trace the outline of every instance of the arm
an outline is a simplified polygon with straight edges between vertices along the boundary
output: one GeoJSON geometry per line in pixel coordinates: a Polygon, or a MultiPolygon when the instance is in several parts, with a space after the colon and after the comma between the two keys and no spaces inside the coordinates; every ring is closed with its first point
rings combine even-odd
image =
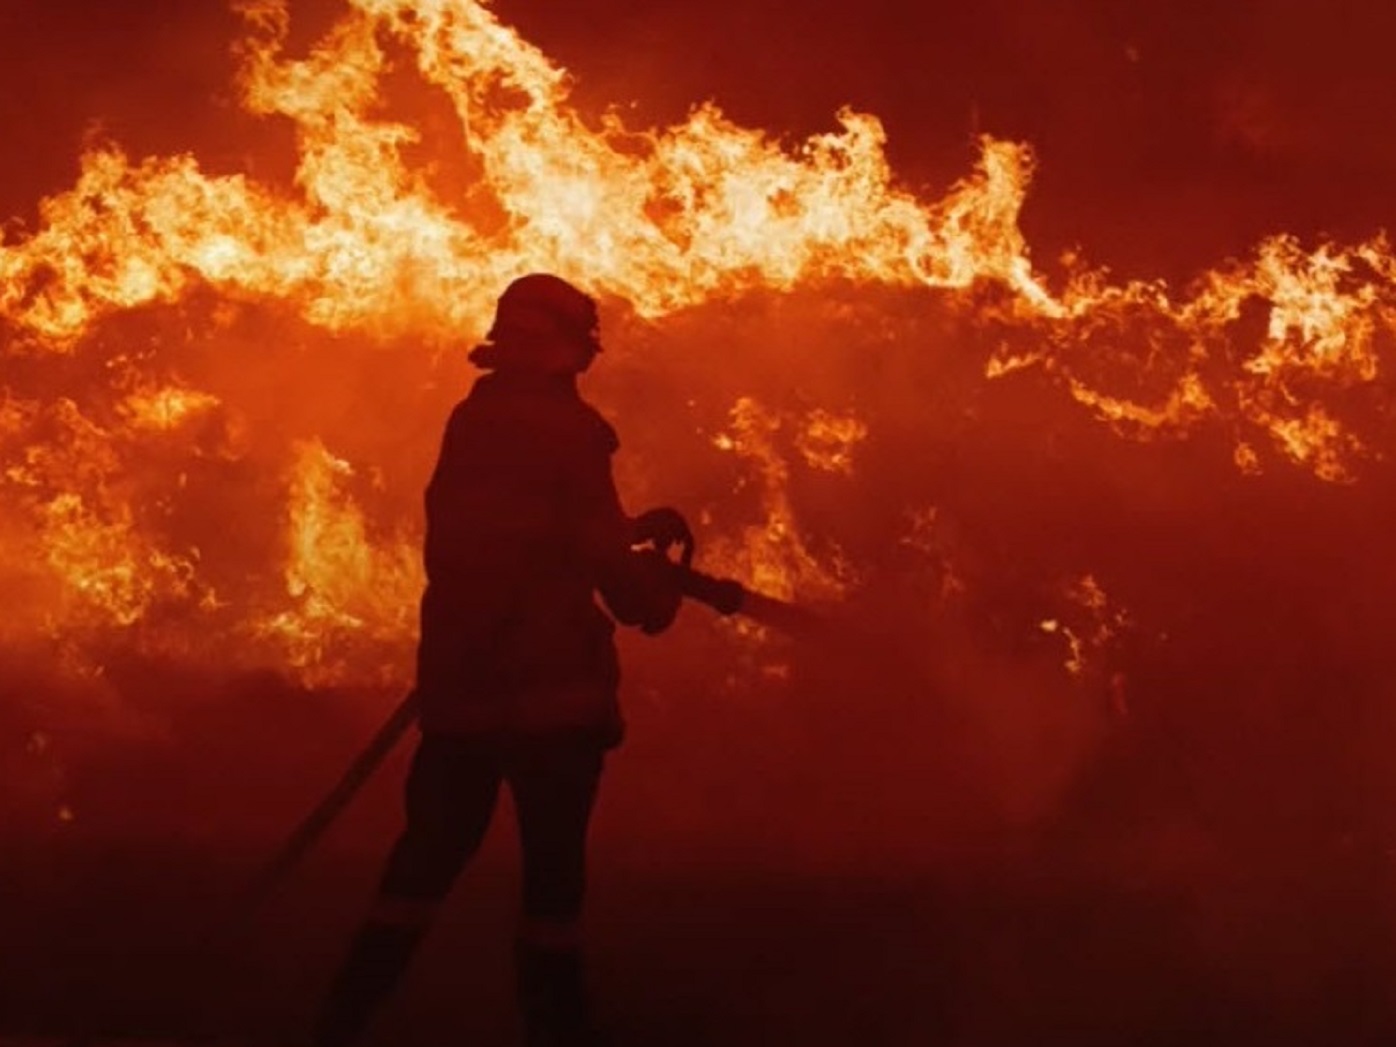
{"type": "Polygon", "coordinates": [[[574,471],[577,482],[573,504],[582,554],[589,564],[592,579],[614,617],[624,624],[637,626],[649,634],[663,631],[673,620],[683,596],[677,584],[679,577],[665,555],[672,546],[679,545],[685,567],[692,555],[693,541],[688,525],[675,509],[656,508],[631,519],[622,509],[611,469],[611,453],[609,447],[604,454],[590,454],[574,471]],[[650,545],[652,549],[636,551],[642,545],[650,545]]]}
{"type": "Polygon", "coordinates": [[[589,462],[583,473],[582,496],[579,500],[583,522],[583,547],[596,562],[603,563],[628,554],[637,546],[649,545],[666,554],[675,546],[680,547],[684,567],[691,561],[694,539],[686,520],[677,510],[669,507],[654,508],[631,518],[622,509],[612,473],[609,454],[602,460],[589,462]]]}
{"type": "Polygon", "coordinates": [[[603,572],[610,565],[624,558],[636,542],[636,523],[622,508],[612,472],[609,452],[603,454],[592,452],[574,467],[575,488],[570,510],[574,515],[580,550],[584,558],[603,572]]]}

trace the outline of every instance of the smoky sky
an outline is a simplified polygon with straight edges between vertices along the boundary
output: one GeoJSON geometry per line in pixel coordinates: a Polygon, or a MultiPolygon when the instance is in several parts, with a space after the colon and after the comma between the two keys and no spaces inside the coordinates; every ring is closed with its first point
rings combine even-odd
{"type": "MultiPolygon", "coordinates": [[[[1396,113],[1396,76],[1387,49],[1396,32],[1396,8],[1384,3],[1337,4],[1300,0],[1233,0],[1222,4],[1115,0],[983,0],[973,3],[846,2],[573,0],[568,4],[499,0],[494,10],[576,75],[576,101],[590,114],[614,105],[641,125],[679,120],[693,103],[713,98],[735,119],[789,141],[834,127],[834,114],[843,104],[880,115],[887,128],[893,165],[904,185],[931,196],[968,170],[977,132],[1032,142],[1041,166],[1022,222],[1038,261],[1048,266],[1061,249],[1080,246],[1088,258],[1131,274],[1179,277],[1247,249],[1269,232],[1354,240],[1392,226],[1396,146],[1388,130],[1396,113]]],[[[30,221],[37,198],[70,184],[85,135],[112,138],[137,155],[194,151],[210,170],[268,170],[275,129],[239,111],[230,82],[238,21],[218,0],[152,0],[130,5],[83,0],[5,0],[0,6],[0,214],[30,221]]],[[[335,0],[300,0],[292,4],[297,47],[310,43],[340,9],[335,0]]]]}

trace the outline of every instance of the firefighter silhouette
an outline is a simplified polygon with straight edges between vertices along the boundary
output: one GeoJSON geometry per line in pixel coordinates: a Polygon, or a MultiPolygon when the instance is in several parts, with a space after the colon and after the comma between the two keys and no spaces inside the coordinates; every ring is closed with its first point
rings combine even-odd
{"type": "Polygon", "coordinates": [[[331,988],[315,1030],[317,1047],[354,1043],[400,977],[457,875],[477,850],[491,820],[501,782],[508,785],[515,801],[523,856],[522,909],[515,956],[518,995],[530,1046],[596,1043],[585,990],[579,926],[584,890],[586,833],[606,752],[622,740],[614,621],[659,633],[672,621],[682,597],[635,547],[692,547],[692,534],[677,511],[657,508],[632,519],[622,511],[611,473],[616,432],[579,394],[576,380],[600,350],[597,307],[591,298],[556,276],[536,274],[517,279],[502,293],[488,338],[469,358],[485,372],[449,417],[437,465],[426,491],[425,574],[417,671],[421,737],[406,784],[406,826],[389,856],[375,902],[331,988]],[[598,591],[612,615],[596,605],[598,591]]]}

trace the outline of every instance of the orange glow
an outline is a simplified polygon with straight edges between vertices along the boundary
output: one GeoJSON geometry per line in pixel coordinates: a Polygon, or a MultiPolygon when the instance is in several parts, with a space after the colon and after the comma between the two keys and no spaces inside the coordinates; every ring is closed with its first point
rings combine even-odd
{"type": "MultiPolygon", "coordinates": [[[[197,289],[211,289],[222,302],[275,306],[326,333],[396,345],[448,346],[482,333],[500,287],[524,271],[552,270],[647,321],[754,291],[782,292],[837,284],[936,289],[952,300],[991,290],[985,314],[1017,332],[985,366],[991,378],[1040,367],[1113,431],[1130,438],[1180,438],[1204,421],[1234,432],[1236,468],[1252,475],[1269,467],[1269,450],[1327,482],[1356,482],[1374,446],[1330,401],[1378,378],[1377,338],[1392,329],[1396,260],[1384,239],[1306,249],[1287,235],[1263,241],[1248,259],[1220,264],[1183,291],[1156,281],[1119,282],[1070,258],[1059,280],[1037,268],[1017,221],[1035,168],[1030,147],[983,136],[974,167],[939,198],[924,198],[897,183],[884,151],[885,131],[875,115],[841,110],[837,130],[791,145],[735,123],[708,103],[671,128],[629,128],[616,113],[590,123],[571,104],[569,74],[474,0],[351,0],[343,17],[304,58],[285,54],[291,16],[283,0],[235,0],[247,28],[238,87],[247,109],[294,125],[299,158],[293,188],[260,183],[247,175],[209,175],[192,155],[133,159],[112,143],[89,149],[74,187],[43,201],[33,235],[0,240],[0,328],[11,334],[16,355],[80,359],[103,322],[145,306],[186,304],[197,289]],[[449,199],[406,156],[422,132],[387,112],[388,49],[410,56],[420,82],[448,102],[458,119],[468,188],[449,199]],[[1253,348],[1235,340],[1235,327],[1252,307],[1264,312],[1263,335],[1253,348]]],[[[210,612],[224,606],[222,589],[206,576],[200,550],[159,525],[125,463],[203,421],[243,425],[220,396],[135,357],[117,410],[99,418],[71,399],[0,400],[0,463],[11,500],[0,526],[16,537],[5,570],[48,592],[49,627],[92,619],[131,626],[163,600],[210,612]]],[[[399,649],[410,636],[420,575],[412,532],[376,529],[346,483],[356,468],[316,439],[299,443],[284,487],[285,593],[234,624],[315,680],[350,672],[336,652],[343,634],[399,649]]],[[[791,463],[850,476],[875,419],[824,409],[791,419],[743,395],[719,444],[751,466],[764,519],[716,542],[709,562],[776,596],[829,599],[847,592],[857,574],[833,545],[815,549],[803,533],[788,493],[791,463]],[[788,455],[771,438],[782,425],[797,434],[788,455]]]]}
{"type": "MultiPolygon", "coordinates": [[[[784,421],[752,400],[743,397],[732,408],[730,428],[715,439],[718,447],[751,462],[759,491],[764,520],[746,528],[738,538],[721,541],[705,556],[708,562],[727,574],[746,580],[758,591],[783,599],[832,600],[843,594],[851,580],[851,569],[835,555],[823,558],[816,556],[802,536],[788,495],[789,467],[773,440],[784,421]]],[[[828,429],[832,420],[821,412],[809,421],[801,434],[805,438],[828,429]]],[[[845,419],[843,424],[856,434],[861,423],[845,419]]]]}
{"type": "MultiPolygon", "coordinates": [[[[341,677],[350,667],[335,661],[346,632],[362,643],[399,643],[415,626],[416,602],[424,581],[415,542],[403,539],[376,544],[370,540],[364,516],[354,501],[340,490],[341,481],[353,475],[352,467],[315,442],[299,447],[291,482],[287,535],[290,547],[285,574],[286,591],[294,606],[258,626],[261,633],[283,646],[287,660],[309,683],[329,682],[341,677]]],[[[399,679],[405,671],[405,661],[399,657],[372,667],[371,675],[388,680],[399,679]]]]}

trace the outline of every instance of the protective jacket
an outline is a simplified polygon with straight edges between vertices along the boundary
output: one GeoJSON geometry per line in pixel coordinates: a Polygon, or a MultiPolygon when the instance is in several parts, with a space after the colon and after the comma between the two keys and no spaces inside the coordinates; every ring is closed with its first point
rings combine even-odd
{"type": "Polygon", "coordinates": [[[628,555],[631,523],[621,509],[611,473],[611,457],[619,444],[613,428],[579,396],[574,377],[499,370],[482,376],[450,416],[436,468],[427,489],[425,563],[428,582],[422,601],[418,670],[418,694],[423,731],[459,736],[582,733],[605,745],[616,745],[623,731],[617,700],[619,670],[611,620],[596,604],[594,594],[614,565],[628,555]]]}

